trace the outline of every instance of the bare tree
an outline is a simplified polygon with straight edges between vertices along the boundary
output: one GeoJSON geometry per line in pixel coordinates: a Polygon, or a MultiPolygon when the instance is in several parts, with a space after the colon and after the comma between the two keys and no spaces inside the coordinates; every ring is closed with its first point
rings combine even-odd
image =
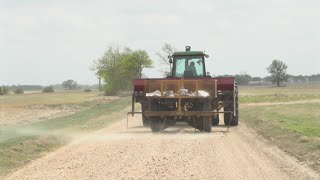
{"type": "Polygon", "coordinates": [[[156,54],[159,58],[160,64],[164,65],[163,66],[163,70],[161,70],[164,75],[166,76],[170,75],[171,69],[169,61],[168,56],[172,56],[174,52],[176,49],[168,43],[166,43],[162,46],[161,51],[157,52],[156,53],[156,54]]]}

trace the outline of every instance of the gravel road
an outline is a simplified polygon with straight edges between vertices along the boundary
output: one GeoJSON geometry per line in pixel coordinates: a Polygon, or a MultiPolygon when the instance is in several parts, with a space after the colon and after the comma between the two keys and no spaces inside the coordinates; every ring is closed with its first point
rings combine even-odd
{"type": "Polygon", "coordinates": [[[256,134],[254,131],[242,124],[237,127],[230,128],[230,132],[225,133],[225,126],[213,127],[213,133],[205,133],[197,132],[192,128],[184,124],[177,124],[177,126],[172,127],[159,134],[151,134],[150,129],[141,127],[141,117],[137,116],[130,119],[129,129],[126,129],[125,120],[120,121],[98,132],[77,139],[73,143],[30,163],[30,164],[8,176],[7,179],[247,179],[320,179],[319,175],[298,161],[291,157],[256,134]]]}

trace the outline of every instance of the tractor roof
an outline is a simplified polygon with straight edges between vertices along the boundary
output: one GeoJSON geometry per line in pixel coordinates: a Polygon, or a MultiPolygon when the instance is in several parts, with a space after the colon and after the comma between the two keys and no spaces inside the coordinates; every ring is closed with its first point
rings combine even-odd
{"type": "Polygon", "coordinates": [[[173,56],[184,56],[195,55],[200,55],[201,56],[206,55],[201,51],[177,51],[173,53],[173,56]]]}

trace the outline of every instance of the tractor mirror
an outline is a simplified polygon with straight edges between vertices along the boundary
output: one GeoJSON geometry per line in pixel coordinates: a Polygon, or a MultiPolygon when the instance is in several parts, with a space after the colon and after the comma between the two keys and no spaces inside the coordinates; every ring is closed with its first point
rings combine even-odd
{"type": "Polygon", "coordinates": [[[173,63],[172,60],[172,56],[168,56],[169,60],[169,63],[172,64],[173,63]]]}
{"type": "Polygon", "coordinates": [[[206,54],[205,57],[208,58],[209,58],[209,55],[206,54]]]}

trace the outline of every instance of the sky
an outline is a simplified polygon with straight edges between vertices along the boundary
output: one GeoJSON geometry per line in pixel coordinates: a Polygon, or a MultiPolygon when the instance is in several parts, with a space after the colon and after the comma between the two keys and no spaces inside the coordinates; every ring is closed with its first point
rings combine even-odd
{"type": "Polygon", "coordinates": [[[192,49],[204,51],[211,56],[207,61],[207,70],[213,75],[246,73],[255,76],[263,77],[268,75],[266,68],[275,58],[284,62],[288,65],[288,73],[294,75],[308,75],[320,73],[320,1],[316,0],[220,0],[154,0],[133,0],[129,1],[119,0],[112,1],[104,0],[50,0],[0,0],[0,85],[27,84],[45,85],[58,84],[67,79],[74,79],[80,84],[98,84],[94,72],[89,69],[93,61],[101,57],[108,46],[116,44],[123,46],[128,46],[135,50],[139,49],[146,50],[153,61],[155,61],[154,68],[143,70],[147,77],[161,77],[162,73],[156,54],[166,42],[180,50],[184,50],[185,45],[190,45],[192,49]]]}

